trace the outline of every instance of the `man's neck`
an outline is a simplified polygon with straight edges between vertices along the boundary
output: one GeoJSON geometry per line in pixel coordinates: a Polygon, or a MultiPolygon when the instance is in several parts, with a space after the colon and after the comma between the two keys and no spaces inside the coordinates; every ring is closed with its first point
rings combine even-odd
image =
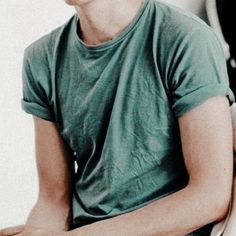
{"type": "Polygon", "coordinates": [[[75,7],[76,11],[79,16],[80,20],[80,36],[84,42],[89,45],[96,45],[110,40],[116,36],[126,28],[131,22],[135,16],[138,12],[144,0],[94,0],[85,4],[79,5],[75,7]]]}

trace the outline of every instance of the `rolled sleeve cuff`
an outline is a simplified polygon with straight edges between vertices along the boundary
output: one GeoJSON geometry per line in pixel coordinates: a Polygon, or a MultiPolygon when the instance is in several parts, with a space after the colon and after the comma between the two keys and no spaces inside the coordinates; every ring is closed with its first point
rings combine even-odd
{"type": "Polygon", "coordinates": [[[55,121],[55,117],[53,113],[51,112],[46,108],[42,106],[37,103],[25,101],[24,99],[21,99],[21,107],[26,113],[34,115],[39,117],[43,119],[45,119],[49,121],[55,121]]]}
{"type": "Polygon", "coordinates": [[[174,112],[177,117],[180,116],[196,107],[204,102],[208,99],[215,96],[227,96],[230,106],[235,100],[234,95],[228,85],[218,84],[214,84],[206,86],[205,86],[198,89],[186,95],[179,99],[173,104],[172,108],[174,112]]]}

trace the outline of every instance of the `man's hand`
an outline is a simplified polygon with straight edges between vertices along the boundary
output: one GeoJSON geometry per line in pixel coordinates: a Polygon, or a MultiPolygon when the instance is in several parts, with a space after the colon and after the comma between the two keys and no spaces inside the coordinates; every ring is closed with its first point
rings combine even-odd
{"type": "Polygon", "coordinates": [[[16,235],[22,232],[23,231],[25,226],[23,225],[17,225],[19,226],[10,227],[0,230],[0,236],[9,236],[16,235]]]}
{"type": "Polygon", "coordinates": [[[56,232],[50,231],[43,229],[30,226],[26,225],[20,225],[18,226],[11,227],[4,229],[0,230],[0,236],[15,236],[13,235],[22,236],[67,236],[68,232],[56,232]]]}

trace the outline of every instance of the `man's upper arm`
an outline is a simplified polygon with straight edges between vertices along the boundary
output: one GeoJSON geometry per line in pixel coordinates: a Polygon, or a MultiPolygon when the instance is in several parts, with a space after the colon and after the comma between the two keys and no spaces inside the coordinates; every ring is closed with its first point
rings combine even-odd
{"type": "Polygon", "coordinates": [[[34,116],[35,138],[36,156],[37,166],[39,178],[39,197],[61,201],[67,201],[70,199],[71,189],[72,177],[74,170],[74,164],[71,151],[59,134],[58,129],[56,123],[45,120],[35,116],[34,116]]]}
{"type": "Polygon", "coordinates": [[[217,206],[222,206],[227,203],[230,197],[232,180],[233,159],[232,128],[230,112],[228,100],[222,96],[217,96],[209,99],[201,105],[186,113],[178,118],[180,129],[183,152],[186,167],[190,177],[189,184],[191,186],[199,188],[207,194],[214,194],[219,201],[217,206]]]}

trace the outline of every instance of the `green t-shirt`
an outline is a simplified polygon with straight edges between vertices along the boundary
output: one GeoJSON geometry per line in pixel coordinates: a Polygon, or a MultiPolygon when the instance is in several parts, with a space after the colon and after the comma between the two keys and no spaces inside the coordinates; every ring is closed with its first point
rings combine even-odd
{"type": "MultiPolygon", "coordinates": [[[[80,226],[137,209],[183,188],[188,183],[188,177],[183,159],[178,123],[177,118],[205,101],[211,97],[221,95],[228,96],[230,101],[234,99],[229,87],[227,74],[223,52],[215,35],[207,25],[197,18],[187,13],[154,0],[145,0],[143,5],[131,23],[116,37],[110,41],[94,46],[84,44],[77,34],[77,18],[75,13],[65,24],[33,43],[25,50],[23,70],[23,92],[22,107],[26,112],[57,123],[62,136],[70,148],[78,165],[72,201],[74,227],[80,226]]],[[[197,233],[193,235],[207,235],[197,233]]]]}

